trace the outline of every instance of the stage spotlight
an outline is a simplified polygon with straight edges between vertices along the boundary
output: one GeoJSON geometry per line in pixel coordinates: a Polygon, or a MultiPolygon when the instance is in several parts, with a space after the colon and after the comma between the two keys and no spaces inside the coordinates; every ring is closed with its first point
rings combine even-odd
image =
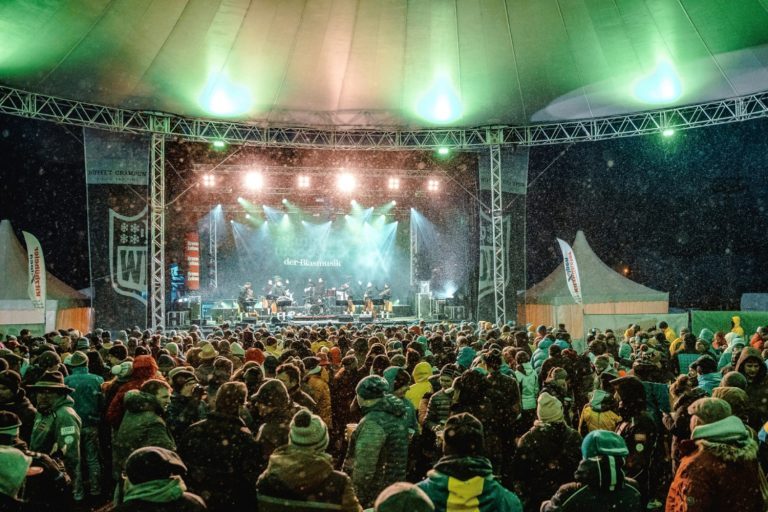
{"type": "Polygon", "coordinates": [[[400,187],[400,182],[399,178],[390,177],[389,179],[388,177],[388,189],[393,190],[398,190],[400,187]]]}
{"type": "Polygon", "coordinates": [[[662,135],[666,137],[670,137],[674,135],[675,131],[672,129],[668,128],[664,130],[663,129],[662,135]]]}
{"type": "Polygon", "coordinates": [[[397,202],[394,200],[392,200],[391,203],[394,207],[395,206],[397,205],[397,202]]]}
{"type": "Polygon", "coordinates": [[[250,219],[251,217],[251,215],[250,214],[246,214],[245,217],[246,219],[250,219]]]}
{"type": "Polygon", "coordinates": [[[249,172],[245,175],[244,182],[244,186],[249,189],[254,190],[258,190],[262,189],[263,185],[263,177],[260,173],[254,172],[249,172]]]}
{"type": "Polygon", "coordinates": [[[287,198],[283,198],[281,202],[283,203],[281,204],[287,204],[288,202],[287,198]]]}
{"type": "Polygon", "coordinates": [[[237,200],[238,203],[242,203],[243,202],[243,198],[242,197],[238,197],[237,200]]]}
{"type": "Polygon", "coordinates": [[[350,202],[351,205],[354,206],[358,203],[357,202],[355,199],[352,199],[350,202]]]}
{"type": "Polygon", "coordinates": [[[348,173],[343,173],[338,176],[337,181],[337,186],[341,192],[350,192],[354,190],[356,186],[356,181],[354,176],[348,173]]]}
{"type": "Polygon", "coordinates": [[[442,156],[446,156],[450,153],[450,149],[447,147],[439,147],[437,151],[438,155],[442,156]]]}
{"type": "Polygon", "coordinates": [[[202,182],[205,187],[213,187],[215,184],[215,179],[214,175],[210,174],[204,174],[203,177],[202,182]]]}
{"type": "Polygon", "coordinates": [[[430,192],[438,192],[440,188],[440,181],[436,179],[429,179],[427,185],[427,190],[430,192]]]}
{"type": "Polygon", "coordinates": [[[225,149],[226,147],[226,142],[222,140],[214,140],[212,144],[214,149],[219,150],[225,149]]]}
{"type": "Polygon", "coordinates": [[[298,187],[301,188],[309,188],[310,184],[310,180],[309,176],[302,175],[298,177],[298,187]]]}

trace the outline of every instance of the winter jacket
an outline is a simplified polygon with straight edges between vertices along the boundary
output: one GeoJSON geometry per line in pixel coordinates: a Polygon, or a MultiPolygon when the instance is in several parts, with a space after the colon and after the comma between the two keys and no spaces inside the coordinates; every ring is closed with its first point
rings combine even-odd
{"type": "Polygon", "coordinates": [[[745,333],[743,328],[741,325],[741,320],[740,316],[733,316],[732,318],[733,326],[730,332],[734,333],[738,336],[743,338],[745,333]]]}
{"type": "Polygon", "coordinates": [[[701,355],[700,353],[696,352],[677,352],[673,357],[673,365],[678,375],[685,375],[688,373],[690,365],[696,361],[701,355]]]}
{"type": "Polygon", "coordinates": [[[155,446],[175,451],[176,445],[170,432],[162,416],[163,412],[160,405],[154,395],[138,391],[133,391],[125,395],[125,414],[113,442],[113,451],[114,455],[113,466],[115,477],[123,471],[125,462],[130,454],[136,449],[149,446],[155,446]]]}
{"type": "Polygon", "coordinates": [[[332,411],[330,390],[329,386],[318,373],[307,377],[306,384],[309,394],[316,404],[315,409],[316,414],[321,417],[330,430],[332,427],[332,411]]]}
{"type": "Polygon", "coordinates": [[[617,424],[621,421],[621,417],[615,410],[615,401],[610,394],[600,389],[595,390],[589,403],[583,409],[579,421],[579,433],[584,436],[594,430],[603,430],[614,431],[617,424]]]}
{"type": "Polygon", "coordinates": [[[432,385],[429,380],[432,375],[432,367],[428,362],[422,361],[416,365],[412,373],[413,383],[405,394],[405,399],[409,400],[416,410],[418,409],[421,400],[424,395],[432,392],[432,385]]]}
{"type": "Polygon", "coordinates": [[[526,373],[517,370],[513,373],[519,384],[521,396],[522,410],[531,410],[536,408],[537,404],[537,397],[539,389],[539,383],[537,374],[530,362],[522,363],[526,373]]]}
{"type": "Polygon", "coordinates": [[[597,457],[582,460],[575,474],[575,481],[561,486],[551,500],[545,501],[541,506],[541,512],[581,512],[585,511],[596,512],[641,512],[641,494],[635,481],[625,478],[621,466],[621,461],[602,455],[597,457]]]}
{"type": "Polygon", "coordinates": [[[324,510],[338,510],[346,512],[358,512],[362,509],[355,495],[351,480],[345,473],[333,469],[330,457],[326,454],[287,445],[274,451],[269,460],[269,465],[259,478],[257,484],[259,512],[303,511],[316,510],[319,503],[324,510]]]}
{"type": "Polygon", "coordinates": [[[350,475],[359,501],[364,507],[371,506],[380,492],[393,483],[405,480],[407,467],[408,445],[408,426],[406,422],[406,408],[402,401],[391,395],[386,395],[371,406],[363,409],[363,418],[351,436],[344,466],[345,471],[350,475]]]}
{"type": "Polygon", "coordinates": [[[531,364],[538,374],[546,359],[549,357],[548,352],[549,347],[554,343],[550,338],[545,338],[539,342],[537,348],[534,352],[531,360],[531,364]]]}
{"type": "Polygon", "coordinates": [[[21,422],[19,437],[26,442],[30,442],[31,437],[36,415],[36,409],[27,397],[23,388],[19,388],[17,394],[10,402],[0,403],[0,411],[12,412],[18,416],[21,422]]]}
{"type": "Polygon", "coordinates": [[[131,390],[139,390],[144,383],[148,380],[158,377],[158,368],[154,359],[148,355],[143,355],[135,358],[129,380],[123,383],[118,380],[113,385],[119,386],[110,402],[107,403],[106,419],[109,425],[115,430],[119,428],[123,418],[124,411],[124,397],[127,392],[131,390]]]}
{"type": "Polygon", "coordinates": [[[695,428],[692,434],[692,439],[698,447],[696,451],[682,460],[669,489],[666,502],[666,512],[694,512],[717,511],[760,512],[765,510],[761,489],[761,480],[757,458],[757,445],[740,419],[734,416],[730,416],[722,420],[695,428]]]}
{"type": "Polygon", "coordinates": [[[47,454],[61,454],[68,474],[72,477],[76,475],[80,462],[80,435],[82,423],[73,407],[74,401],[69,395],[59,396],[49,411],[37,411],[30,443],[30,450],[47,454]]]}
{"type": "Polygon", "coordinates": [[[336,373],[331,390],[331,402],[333,414],[334,426],[334,430],[338,431],[342,431],[348,423],[356,422],[359,418],[352,414],[350,410],[350,406],[355,399],[355,388],[361,377],[358,371],[349,371],[346,369],[341,369],[336,373]]]}
{"type": "Polygon", "coordinates": [[[262,466],[266,466],[270,456],[278,448],[288,443],[290,430],[290,423],[294,415],[300,408],[289,402],[284,408],[275,410],[262,418],[262,423],[256,436],[256,441],[259,443],[261,451],[261,462],[262,466]]]}
{"type": "Polygon", "coordinates": [[[424,429],[433,431],[439,426],[444,426],[450,414],[450,410],[452,401],[452,396],[442,389],[430,396],[428,404],[426,416],[424,422],[424,429]]]}
{"type": "Polygon", "coordinates": [[[89,373],[87,366],[75,367],[71,369],[71,374],[64,379],[65,384],[75,390],[71,395],[74,401],[74,408],[80,417],[84,427],[98,426],[100,422],[103,405],[103,395],[101,391],[101,387],[104,381],[102,377],[89,373]]]}
{"type": "Polygon", "coordinates": [[[581,459],[581,435],[564,423],[543,423],[537,420],[532,428],[520,438],[513,465],[516,480],[519,486],[519,494],[525,505],[525,510],[538,510],[539,504],[553,495],[561,485],[571,481],[581,459]]]}
{"type": "Polygon", "coordinates": [[[178,443],[186,431],[192,424],[204,419],[207,412],[205,402],[189,397],[174,392],[166,411],[165,418],[166,423],[174,439],[178,443]]]}
{"type": "Polygon", "coordinates": [[[196,423],[188,428],[179,445],[179,454],[188,468],[186,482],[190,490],[202,497],[211,511],[252,510],[256,499],[255,484],[262,468],[259,447],[251,432],[240,418],[213,412],[204,420],[196,423]]]}
{"type": "Polygon", "coordinates": [[[314,413],[319,415],[318,412],[318,405],[314,398],[300,388],[302,386],[298,386],[292,390],[289,390],[289,394],[294,404],[300,407],[303,407],[314,413]]]}
{"type": "Polygon", "coordinates": [[[745,390],[751,402],[754,406],[761,424],[768,421],[768,370],[759,351],[751,347],[745,347],[740,355],[735,369],[746,376],[744,368],[745,364],[748,360],[754,360],[760,363],[759,373],[750,383],[749,380],[745,390]]]}
{"type": "Polygon", "coordinates": [[[490,461],[484,457],[460,457],[446,456],[441,458],[423,481],[417,484],[431,499],[437,512],[475,511],[480,512],[522,512],[522,505],[518,497],[495,480],[490,461]]]}
{"type": "Polygon", "coordinates": [[[205,504],[201,498],[189,492],[184,492],[180,498],[169,502],[155,502],[144,500],[134,500],[122,503],[111,510],[114,512],[203,512],[208,510],[205,504]]]}

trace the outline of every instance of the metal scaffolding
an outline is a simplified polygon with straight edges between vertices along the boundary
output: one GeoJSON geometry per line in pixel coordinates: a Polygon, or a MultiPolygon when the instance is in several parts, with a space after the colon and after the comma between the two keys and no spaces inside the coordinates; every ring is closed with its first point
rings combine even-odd
{"type": "Polygon", "coordinates": [[[0,85],[0,113],[93,128],[134,133],[157,133],[186,140],[207,142],[218,140],[233,144],[301,148],[374,150],[432,149],[447,147],[458,149],[482,149],[492,145],[511,145],[534,146],[609,139],[657,133],[667,129],[679,130],[768,117],[768,91],[701,104],[592,119],[520,126],[500,126],[468,128],[411,130],[397,129],[327,128],[285,127],[180,117],[172,114],[129,110],[42,95],[0,85]]]}
{"type": "Polygon", "coordinates": [[[164,169],[165,165],[165,139],[163,135],[157,133],[152,135],[151,146],[151,163],[150,220],[151,248],[150,273],[151,277],[150,286],[150,309],[149,314],[151,328],[154,330],[165,325],[165,174],[164,169]]]}
{"type": "Polygon", "coordinates": [[[500,326],[506,323],[506,276],[507,272],[505,252],[501,176],[501,145],[490,145],[491,207],[490,213],[492,229],[492,248],[493,256],[492,260],[493,276],[494,308],[495,323],[500,326]]]}

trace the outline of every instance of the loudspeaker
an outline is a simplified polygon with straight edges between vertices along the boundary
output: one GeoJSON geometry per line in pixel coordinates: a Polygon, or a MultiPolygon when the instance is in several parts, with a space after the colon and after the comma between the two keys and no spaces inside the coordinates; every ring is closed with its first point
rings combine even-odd
{"type": "Polygon", "coordinates": [[[354,322],[354,317],[351,315],[338,315],[337,317],[337,321],[343,323],[354,322]]]}

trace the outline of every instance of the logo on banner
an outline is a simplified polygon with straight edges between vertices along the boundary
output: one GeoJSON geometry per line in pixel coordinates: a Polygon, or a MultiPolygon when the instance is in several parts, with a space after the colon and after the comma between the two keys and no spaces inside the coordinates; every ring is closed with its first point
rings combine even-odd
{"type": "Polygon", "coordinates": [[[112,287],[118,294],[136,299],[146,306],[147,301],[148,279],[148,208],[145,208],[142,212],[134,216],[123,216],[111,209],[109,211],[109,242],[110,274],[112,287]]]}
{"type": "Polygon", "coordinates": [[[557,240],[563,255],[564,268],[568,287],[571,294],[574,300],[577,304],[581,304],[583,302],[582,297],[582,292],[579,274],[574,252],[568,243],[558,238],[557,240]]]}

